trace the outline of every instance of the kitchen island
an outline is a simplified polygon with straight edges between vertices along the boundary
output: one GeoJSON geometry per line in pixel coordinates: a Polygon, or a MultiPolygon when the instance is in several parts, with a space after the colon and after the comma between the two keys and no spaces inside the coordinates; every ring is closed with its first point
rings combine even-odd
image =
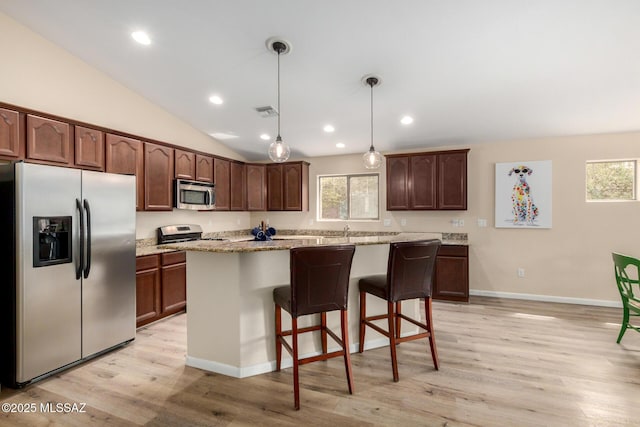
{"type": "MultiPolygon", "coordinates": [[[[289,249],[294,247],[342,244],[356,244],[351,272],[349,290],[349,340],[352,353],[358,350],[358,281],[361,276],[386,273],[389,246],[390,242],[441,238],[438,233],[401,233],[396,235],[351,237],[287,236],[281,240],[263,241],[193,241],[158,246],[162,248],[187,251],[187,365],[234,377],[242,378],[275,370],[275,346],[273,288],[289,283],[289,249]]],[[[320,353],[319,337],[307,334],[300,338],[300,356],[320,353]]],[[[388,345],[388,340],[376,332],[368,329],[364,349],[388,345]]],[[[369,297],[367,304],[373,314],[386,312],[386,303],[378,298],[369,297]]],[[[403,312],[416,317],[420,316],[418,300],[403,303],[403,312]]],[[[339,332],[338,312],[327,315],[328,327],[339,332]]],[[[312,315],[300,318],[299,327],[307,326],[315,321],[312,315]]],[[[416,332],[414,325],[404,323],[402,335],[416,332]]],[[[290,327],[290,316],[283,315],[283,328],[290,327]]],[[[291,366],[291,359],[283,355],[283,367],[291,366]]]]}

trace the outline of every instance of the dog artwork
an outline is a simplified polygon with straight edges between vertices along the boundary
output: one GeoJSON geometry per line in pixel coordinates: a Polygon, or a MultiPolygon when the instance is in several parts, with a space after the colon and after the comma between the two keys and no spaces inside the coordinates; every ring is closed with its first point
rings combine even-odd
{"type": "Polygon", "coordinates": [[[516,175],[516,180],[512,190],[511,196],[513,219],[514,225],[533,225],[539,213],[537,207],[534,202],[530,186],[527,181],[527,176],[531,175],[533,171],[529,166],[521,165],[511,169],[508,173],[508,176],[516,175]]]}

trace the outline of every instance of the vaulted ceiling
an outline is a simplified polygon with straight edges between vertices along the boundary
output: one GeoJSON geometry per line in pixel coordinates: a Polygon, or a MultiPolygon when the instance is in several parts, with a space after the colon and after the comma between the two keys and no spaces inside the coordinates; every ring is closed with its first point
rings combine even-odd
{"type": "Polygon", "coordinates": [[[0,0],[1,11],[207,134],[211,134],[250,160],[265,160],[269,141],[260,140],[260,134],[276,135],[276,117],[261,117],[256,107],[276,106],[277,56],[267,50],[265,41],[274,35],[291,43],[291,53],[281,56],[281,135],[292,148],[292,158],[366,152],[371,138],[370,89],[361,82],[364,75],[376,74],[383,83],[374,89],[374,147],[383,152],[412,148],[553,136],[631,131],[640,131],[640,0],[449,0],[328,0],[316,1],[294,0],[55,0],[0,0]],[[145,30],[151,38],[151,45],[140,45],[131,38],[132,31],[145,30]],[[215,106],[208,99],[217,94],[224,102],[215,106]],[[407,114],[415,120],[407,126],[399,121],[407,114]],[[322,129],[328,123],[336,129],[329,134],[322,129]]]}

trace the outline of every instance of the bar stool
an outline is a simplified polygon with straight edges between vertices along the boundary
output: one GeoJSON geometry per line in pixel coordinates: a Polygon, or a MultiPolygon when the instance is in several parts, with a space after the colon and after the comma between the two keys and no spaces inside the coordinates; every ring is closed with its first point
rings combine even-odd
{"type": "Polygon", "coordinates": [[[432,283],[434,271],[436,255],[441,243],[438,239],[430,240],[391,243],[388,263],[387,274],[376,275],[364,277],[359,280],[360,306],[359,353],[363,352],[366,325],[390,339],[390,346],[393,376],[395,382],[399,381],[396,352],[396,345],[402,342],[424,338],[428,338],[435,370],[438,370],[439,366],[433,327],[431,304],[432,283]],[[416,298],[424,298],[426,322],[422,323],[401,313],[401,301],[416,298]],[[371,294],[387,301],[387,314],[366,317],[366,293],[371,294]],[[401,338],[401,322],[402,318],[426,331],[401,338]],[[388,319],[388,331],[373,323],[373,320],[388,319]]]}
{"type": "Polygon", "coordinates": [[[284,346],[293,358],[294,401],[296,410],[300,409],[298,369],[300,365],[340,356],[344,357],[349,393],[353,394],[353,382],[348,337],[347,298],[351,266],[355,249],[355,245],[337,245],[333,246],[301,247],[290,249],[290,285],[274,288],[273,295],[275,305],[276,355],[276,370],[280,372],[282,347],[284,346]],[[321,330],[322,354],[299,359],[298,352],[298,334],[321,330]],[[341,340],[326,325],[326,312],[340,309],[341,327],[341,340]],[[297,323],[299,316],[320,313],[320,324],[299,329],[297,323]],[[282,331],[281,308],[291,315],[291,330],[282,331]],[[340,346],[341,350],[328,353],[327,344],[327,335],[331,336],[340,346]],[[292,346],[286,341],[285,336],[291,336],[292,346]]]}

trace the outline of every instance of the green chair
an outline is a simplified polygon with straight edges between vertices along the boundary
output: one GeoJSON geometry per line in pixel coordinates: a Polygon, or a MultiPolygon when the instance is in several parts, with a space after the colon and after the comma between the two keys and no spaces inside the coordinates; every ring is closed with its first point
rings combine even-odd
{"type": "Polygon", "coordinates": [[[621,329],[617,341],[619,344],[627,329],[633,329],[640,332],[640,326],[635,326],[629,323],[630,316],[640,317],[640,260],[632,257],[616,253],[612,253],[615,269],[615,277],[622,301],[623,309],[623,319],[621,329]]]}

